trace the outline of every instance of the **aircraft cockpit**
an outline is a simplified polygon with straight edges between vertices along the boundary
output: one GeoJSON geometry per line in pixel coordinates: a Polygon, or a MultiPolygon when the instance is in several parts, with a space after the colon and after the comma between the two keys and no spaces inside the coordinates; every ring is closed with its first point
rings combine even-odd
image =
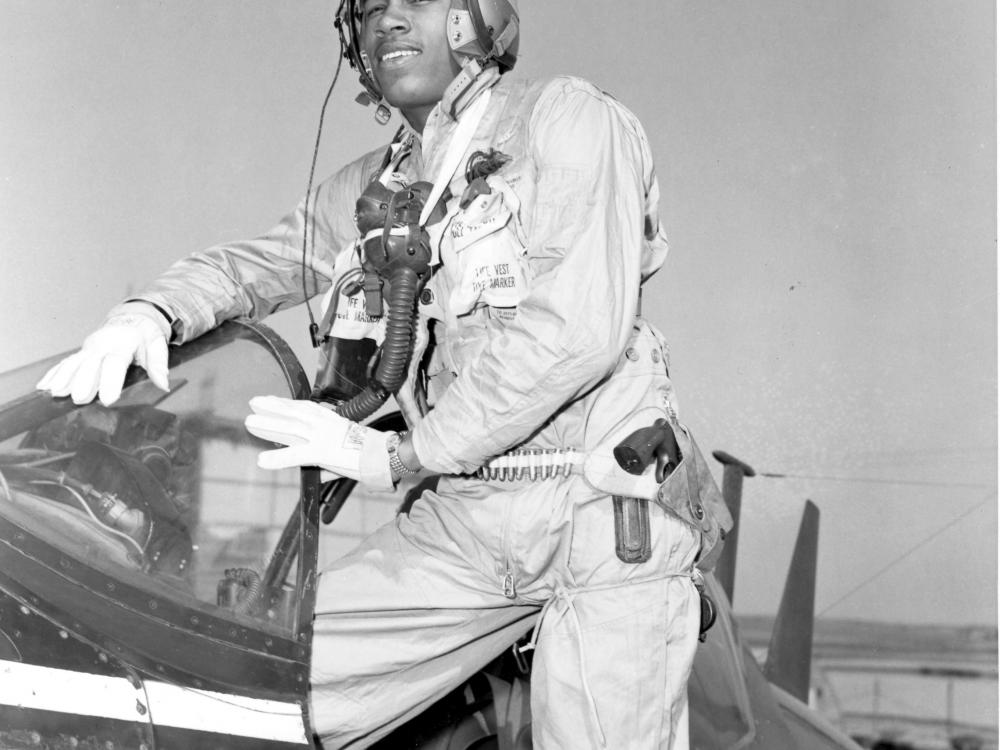
{"type": "Polygon", "coordinates": [[[33,648],[56,653],[42,642],[49,636],[80,643],[79,649],[58,649],[67,668],[104,666],[112,674],[129,665],[169,682],[201,689],[291,702],[289,733],[268,738],[302,744],[317,542],[319,472],[314,470],[263,471],[256,467],[256,453],[270,446],[248,434],[243,425],[249,398],[264,393],[298,396],[308,393],[308,380],[286,344],[266,327],[234,321],[181,348],[171,348],[170,393],[155,388],[136,367],[131,370],[120,400],[108,408],[97,402],[82,406],[30,390],[54,358],[0,377],[0,394],[29,393],[0,407],[0,584],[21,606],[0,606],[6,637],[0,637],[0,658],[26,663],[33,648]],[[32,621],[32,627],[10,626],[19,619],[32,621]]]}
{"type": "Polygon", "coordinates": [[[108,409],[96,402],[80,407],[36,393],[0,412],[0,514],[82,563],[152,593],[189,601],[191,606],[281,633],[291,633],[296,622],[289,550],[282,547],[282,524],[299,501],[300,472],[291,470],[261,478],[245,455],[265,447],[242,428],[247,399],[262,389],[287,394],[291,386],[275,359],[251,337],[232,332],[214,336],[171,372],[172,390],[166,394],[140,378],[128,383],[121,400],[108,409]]]}
{"type": "Polygon", "coordinates": [[[34,393],[0,410],[0,516],[64,553],[67,559],[128,584],[150,596],[163,596],[204,612],[289,636],[296,626],[295,559],[288,537],[298,535],[285,524],[300,500],[300,471],[258,472],[251,457],[267,446],[242,428],[249,397],[261,393],[293,394],[298,385],[261,330],[235,323],[182,350],[182,360],[171,369],[171,392],[164,393],[135,372],[118,402],[108,408],[96,402],[81,407],[34,393]]]}

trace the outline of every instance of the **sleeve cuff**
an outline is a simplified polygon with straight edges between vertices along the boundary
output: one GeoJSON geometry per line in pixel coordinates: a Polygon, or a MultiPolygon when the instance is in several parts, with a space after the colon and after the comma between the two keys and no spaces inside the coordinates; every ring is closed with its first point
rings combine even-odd
{"type": "Polygon", "coordinates": [[[434,448],[435,444],[440,445],[426,435],[426,420],[417,424],[410,432],[413,449],[422,467],[436,474],[459,474],[466,473],[467,469],[456,461],[443,455],[443,450],[434,448]]]}

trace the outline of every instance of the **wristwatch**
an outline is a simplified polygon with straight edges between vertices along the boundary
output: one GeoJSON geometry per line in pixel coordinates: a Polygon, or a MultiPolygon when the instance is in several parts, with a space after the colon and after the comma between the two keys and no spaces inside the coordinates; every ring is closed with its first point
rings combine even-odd
{"type": "Polygon", "coordinates": [[[420,471],[411,469],[404,464],[398,452],[398,447],[407,433],[392,432],[389,436],[386,443],[389,459],[389,467],[395,481],[399,481],[403,476],[416,474],[420,471]]]}

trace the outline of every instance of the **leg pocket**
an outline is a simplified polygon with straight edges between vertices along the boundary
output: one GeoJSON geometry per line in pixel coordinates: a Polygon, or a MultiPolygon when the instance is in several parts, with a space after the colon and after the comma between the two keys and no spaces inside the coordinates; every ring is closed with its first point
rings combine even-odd
{"type": "Polygon", "coordinates": [[[671,745],[686,702],[686,684],[697,640],[697,594],[690,579],[680,577],[635,583],[614,588],[567,593],[551,605],[541,625],[532,679],[532,709],[536,746],[540,748],[667,748],[671,745]]]}

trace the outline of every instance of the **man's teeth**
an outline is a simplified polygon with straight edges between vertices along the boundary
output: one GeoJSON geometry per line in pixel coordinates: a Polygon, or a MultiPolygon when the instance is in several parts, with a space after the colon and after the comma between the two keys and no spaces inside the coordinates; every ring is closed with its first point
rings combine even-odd
{"type": "Polygon", "coordinates": [[[384,62],[409,56],[413,56],[419,54],[416,50],[399,50],[397,51],[390,52],[382,56],[381,60],[384,62]]]}

